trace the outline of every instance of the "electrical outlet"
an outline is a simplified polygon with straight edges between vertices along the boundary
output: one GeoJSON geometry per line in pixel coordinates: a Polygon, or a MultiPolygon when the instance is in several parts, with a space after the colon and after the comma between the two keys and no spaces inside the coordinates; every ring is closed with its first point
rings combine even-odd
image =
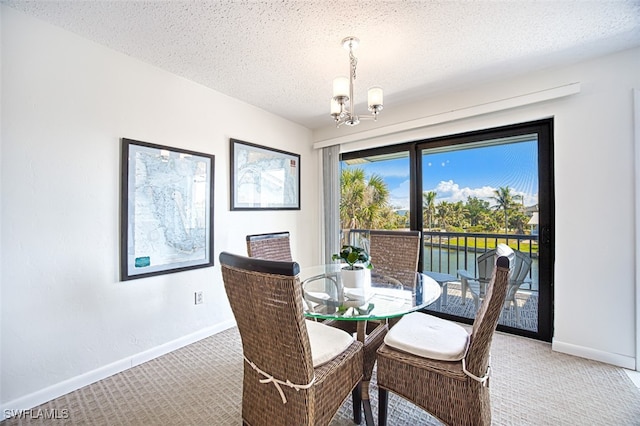
{"type": "Polygon", "coordinates": [[[195,292],[195,303],[196,305],[204,303],[203,302],[203,292],[201,291],[197,291],[199,292],[195,292]]]}

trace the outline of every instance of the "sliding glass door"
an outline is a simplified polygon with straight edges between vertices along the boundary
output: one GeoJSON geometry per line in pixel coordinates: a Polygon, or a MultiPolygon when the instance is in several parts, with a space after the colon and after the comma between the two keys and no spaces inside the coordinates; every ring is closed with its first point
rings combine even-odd
{"type": "Polygon", "coordinates": [[[341,155],[341,220],[344,239],[356,244],[365,237],[367,229],[413,229],[422,231],[423,239],[419,269],[439,280],[444,292],[440,302],[428,307],[429,313],[471,324],[484,294],[477,259],[498,247],[520,253],[517,259],[524,259],[522,277],[517,283],[500,318],[499,330],[550,341],[552,335],[553,193],[552,120],[535,122],[345,154],[341,155]]]}

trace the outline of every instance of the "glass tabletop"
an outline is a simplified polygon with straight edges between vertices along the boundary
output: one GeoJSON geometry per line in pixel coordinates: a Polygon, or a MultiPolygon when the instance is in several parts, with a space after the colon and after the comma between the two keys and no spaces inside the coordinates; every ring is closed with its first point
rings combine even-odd
{"type": "Polygon", "coordinates": [[[427,306],[437,300],[441,294],[441,287],[436,281],[426,275],[412,271],[401,271],[385,275],[374,270],[366,270],[364,283],[354,286],[344,279],[342,269],[346,264],[333,263],[324,265],[302,268],[300,272],[305,308],[305,316],[320,319],[363,320],[384,319],[398,317],[427,306]]]}

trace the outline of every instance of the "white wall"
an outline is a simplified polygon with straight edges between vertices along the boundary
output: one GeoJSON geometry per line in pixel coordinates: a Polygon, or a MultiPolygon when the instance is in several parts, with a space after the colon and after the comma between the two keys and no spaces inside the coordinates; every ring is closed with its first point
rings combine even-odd
{"type": "Polygon", "coordinates": [[[337,131],[329,126],[314,132],[315,145],[341,143],[343,152],[352,150],[554,117],[555,155],[556,253],[554,285],[555,310],[553,349],[560,351],[635,369],[635,314],[635,221],[633,88],[640,88],[640,49],[634,49],[567,67],[533,74],[437,98],[431,98],[420,103],[394,108],[390,98],[377,124],[337,131]],[[521,96],[571,84],[580,82],[578,94],[479,115],[474,114],[492,104],[509,103],[521,96]],[[417,120],[429,116],[434,125],[413,128],[411,120],[417,120]],[[439,117],[447,119],[452,111],[463,118],[437,123],[439,117]]]}
{"type": "Polygon", "coordinates": [[[2,39],[1,252],[1,403],[4,409],[27,408],[234,324],[223,287],[217,257],[222,250],[246,254],[245,234],[289,230],[292,235],[292,251],[301,265],[318,262],[321,248],[315,243],[319,230],[318,155],[311,147],[311,131],[281,118],[158,69],[2,6],[2,39]],[[119,282],[119,221],[120,141],[122,137],[215,154],[215,267],[123,282],[119,282]],[[229,137],[301,154],[302,210],[282,212],[229,212],[229,137]],[[194,291],[203,290],[205,304],[194,306],[194,291]]]}

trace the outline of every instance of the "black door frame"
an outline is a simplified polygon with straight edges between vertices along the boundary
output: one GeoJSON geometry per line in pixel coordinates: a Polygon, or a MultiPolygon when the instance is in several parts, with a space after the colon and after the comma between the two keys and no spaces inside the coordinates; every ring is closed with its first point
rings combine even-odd
{"type": "MultiPolygon", "coordinates": [[[[410,230],[422,230],[422,150],[474,143],[529,134],[537,134],[538,142],[538,168],[539,242],[539,278],[538,333],[516,328],[498,325],[498,330],[550,342],[553,336],[553,303],[555,244],[555,211],[553,137],[553,118],[434,138],[414,141],[395,145],[340,154],[342,160],[407,151],[410,158],[410,230]]],[[[449,317],[458,321],[471,323],[473,319],[465,319],[457,317],[449,317]]],[[[429,313],[449,318],[446,314],[430,312],[429,313]]],[[[422,265],[423,250],[421,250],[419,264],[422,265]]]]}

